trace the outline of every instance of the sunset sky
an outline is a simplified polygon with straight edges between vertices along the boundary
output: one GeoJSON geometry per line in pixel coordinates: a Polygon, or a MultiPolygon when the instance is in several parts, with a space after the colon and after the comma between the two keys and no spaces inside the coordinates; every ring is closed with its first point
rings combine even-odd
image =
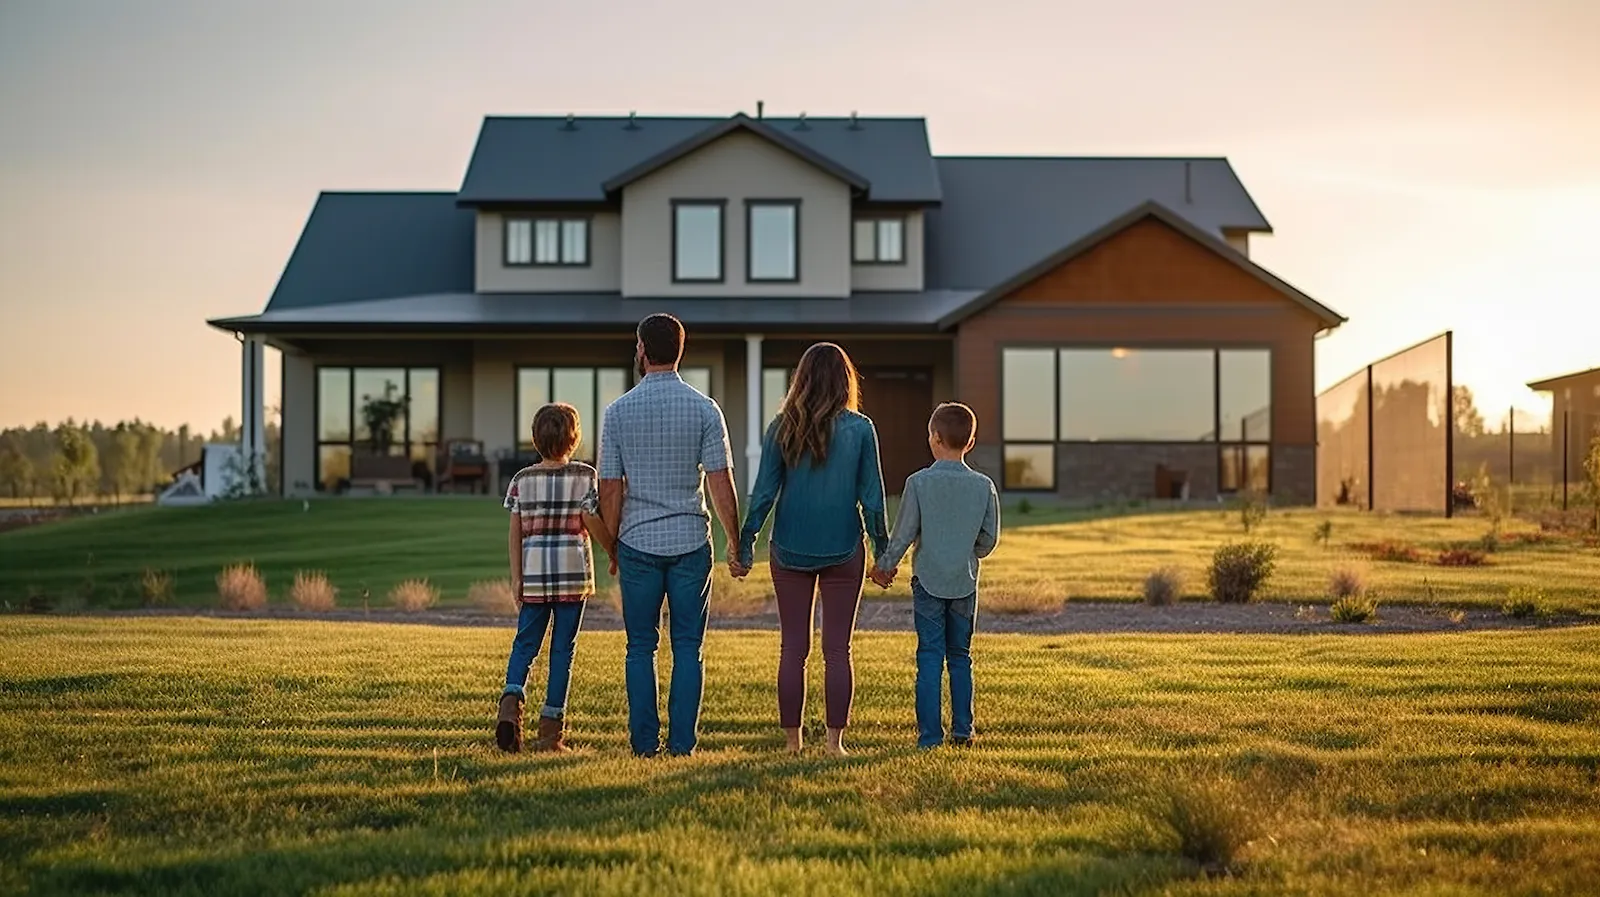
{"type": "MultiPolygon", "coordinates": [[[[684,0],[675,3],[421,2],[347,0],[241,3],[111,0],[0,0],[0,427],[71,417],[213,426],[238,410],[239,354],[232,336],[208,329],[205,318],[261,310],[320,189],[456,189],[484,114],[731,114],[765,100],[767,114],[925,115],[936,154],[1227,155],[1277,232],[1254,243],[1253,258],[1352,321],[1318,346],[1318,387],[1329,385],[1369,360],[1450,328],[1456,332],[1456,378],[1474,389],[1491,422],[1509,406],[1544,408],[1522,382],[1600,364],[1600,1],[1165,0],[955,3],[948,0],[814,0],[801,4],[684,0]]],[[[268,360],[269,403],[276,401],[276,359],[268,360]]]]}

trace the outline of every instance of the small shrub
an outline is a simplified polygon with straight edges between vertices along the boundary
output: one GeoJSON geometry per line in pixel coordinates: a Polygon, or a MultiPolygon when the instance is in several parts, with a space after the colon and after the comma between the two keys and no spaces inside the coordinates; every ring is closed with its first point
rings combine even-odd
{"type": "Polygon", "coordinates": [[[336,608],[338,591],[325,574],[319,571],[297,571],[290,592],[290,599],[294,606],[300,610],[312,612],[328,612],[336,608]]]}
{"type": "Polygon", "coordinates": [[[502,579],[475,582],[468,588],[468,601],[479,610],[498,615],[515,615],[520,612],[521,606],[509,582],[502,579]]]}
{"type": "Polygon", "coordinates": [[[1226,543],[1216,549],[1208,574],[1208,582],[1212,596],[1221,603],[1242,603],[1251,601],[1273,572],[1276,566],[1277,546],[1260,542],[1226,543]]]}
{"type": "Polygon", "coordinates": [[[1509,591],[1501,610],[1504,615],[1519,619],[1526,619],[1544,615],[1548,612],[1545,598],[1542,592],[1536,589],[1516,588],[1509,591]]]}
{"type": "Polygon", "coordinates": [[[252,564],[235,564],[224,568],[215,580],[222,609],[237,611],[252,611],[262,609],[267,603],[267,590],[263,578],[252,564]]]}
{"type": "Polygon", "coordinates": [[[1415,545],[1394,540],[1384,540],[1376,543],[1356,543],[1352,548],[1367,554],[1375,561],[1397,563],[1419,563],[1422,559],[1422,553],[1415,545]]]}
{"type": "Polygon", "coordinates": [[[1487,555],[1480,549],[1464,546],[1457,546],[1441,551],[1437,560],[1438,566],[1453,567],[1475,567],[1487,565],[1487,555]]]}
{"type": "Polygon", "coordinates": [[[1333,532],[1333,524],[1331,520],[1322,520],[1313,531],[1313,541],[1326,549],[1330,546],[1333,532]]]}
{"type": "Polygon", "coordinates": [[[1377,601],[1369,596],[1352,594],[1339,598],[1330,607],[1330,617],[1334,622],[1356,624],[1374,621],[1377,616],[1377,601]]]}
{"type": "Polygon", "coordinates": [[[1020,515],[1026,515],[1032,513],[1034,506],[1028,499],[1025,498],[1020,500],[1017,507],[1017,513],[1020,515]]]}
{"type": "Polygon", "coordinates": [[[1267,504],[1265,495],[1253,490],[1248,490],[1239,493],[1236,502],[1242,528],[1247,535],[1255,531],[1264,521],[1267,515],[1267,504]]]}
{"type": "Polygon", "coordinates": [[[1491,535],[1498,536],[1510,512],[1510,497],[1509,490],[1495,483],[1488,473],[1488,466],[1484,463],[1475,477],[1472,488],[1472,500],[1480,512],[1488,521],[1491,535]]]}
{"type": "Polygon", "coordinates": [[[1154,606],[1167,606],[1173,604],[1180,598],[1183,588],[1183,578],[1180,571],[1173,567],[1164,567],[1151,572],[1143,582],[1143,595],[1145,603],[1154,606]]]}
{"type": "Polygon", "coordinates": [[[174,597],[174,580],[171,573],[146,567],[142,572],[139,583],[139,589],[142,607],[164,607],[172,604],[174,597]]]}
{"type": "Polygon", "coordinates": [[[1156,827],[1165,835],[1177,853],[1210,873],[1223,872],[1235,866],[1244,848],[1255,838],[1260,827],[1259,816],[1244,797],[1244,789],[1234,780],[1223,778],[1198,778],[1173,781],[1150,801],[1148,813],[1156,827]]]}
{"type": "Polygon", "coordinates": [[[1329,577],[1329,596],[1336,601],[1348,598],[1364,598],[1368,591],[1368,583],[1366,571],[1359,566],[1348,564],[1336,568],[1329,577]]]}
{"type": "Polygon", "coordinates": [[[423,611],[437,602],[439,590],[425,579],[410,579],[397,584],[388,594],[388,599],[393,606],[406,613],[415,613],[423,611]]]}

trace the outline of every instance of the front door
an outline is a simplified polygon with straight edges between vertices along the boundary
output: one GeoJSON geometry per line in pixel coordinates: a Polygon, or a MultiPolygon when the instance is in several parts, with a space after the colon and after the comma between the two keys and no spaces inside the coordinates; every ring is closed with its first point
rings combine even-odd
{"type": "Polygon", "coordinates": [[[885,490],[890,495],[901,495],[907,477],[931,462],[927,441],[927,422],[933,407],[932,373],[930,368],[868,368],[862,370],[862,410],[874,421],[878,435],[885,490]]]}

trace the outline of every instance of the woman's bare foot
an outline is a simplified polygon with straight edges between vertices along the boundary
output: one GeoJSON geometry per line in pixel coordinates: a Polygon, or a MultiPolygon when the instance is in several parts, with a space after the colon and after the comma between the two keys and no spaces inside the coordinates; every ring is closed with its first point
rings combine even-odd
{"type": "Polygon", "coordinates": [[[848,753],[842,744],[843,733],[843,729],[830,728],[827,729],[827,749],[830,754],[836,757],[845,757],[848,753]]]}
{"type": "Polygon", "coordinates": [[[797,754],[801,753],[803,747],[802,732],[800,728],[784,728],[787,742],[786,749],[789,754],[797,754]]]}

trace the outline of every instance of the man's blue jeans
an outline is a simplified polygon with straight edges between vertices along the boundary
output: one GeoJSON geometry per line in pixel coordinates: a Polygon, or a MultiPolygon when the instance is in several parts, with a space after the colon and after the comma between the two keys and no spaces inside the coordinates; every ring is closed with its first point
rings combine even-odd
{"type": "Polygon", "coordinates": [[[974,691],[970,650],[976,619],[976,594],[958,599],[946,599],[930,595],[914,577],[911,582],[915,625],[918,638],[915,692],[916,718],[919,731],[919,747],[930,748],[943,744],[945,736],[941,714],[942,680],[947,666],[951,701],[951,738],[958,740],[970,739],[973,735],[974,691]]]}
{"type": "Polygon", "coordinates": [[[670,557],[646,553],[619,543],[617,561],[626,639],[625,682],[629,708],[630,743],[634,754],[651,755],[660,750],[660,725],[656,660],[662,604],[667,604],[673,664],[667,704],[669,731],[666,747],[669,753],[688,756],[696,747],[704,677],[703,641],[707,629],[712,563],[711,544],[686,554],[670,557]]]}
{"type": "Polygon", "coordinates": [[[585,602],[526,604],[522,605],[507,669],[505,693],[524,694],[530,668],[537,656],[547,629],[551,630],[546,697],[540,716],[562,718],[565,713],[576,640],[585,607],[585,602]]]}

